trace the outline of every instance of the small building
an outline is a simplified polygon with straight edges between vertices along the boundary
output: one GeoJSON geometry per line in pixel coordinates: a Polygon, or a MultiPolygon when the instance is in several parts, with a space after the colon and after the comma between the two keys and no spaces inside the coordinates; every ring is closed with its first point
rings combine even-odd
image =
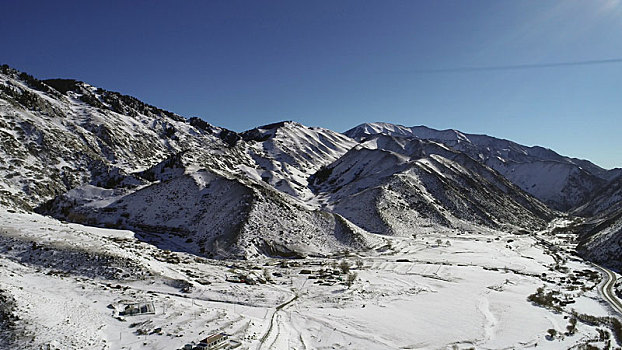
{"type": "Polygon", "coordinates": [[[149,314],[155,314],[155,308],[153,302],[145,302],[143,303],[127,303],[122,311],[119,312],[119,315],[124,316],[128,315],[149,314]]]}
{"type": "Polygon", "coordinates": [[[198,344],[199,349],[204,349],[209,350],[223,348],[227,343],[227,339],[230,337],[225,333],[220,333],[211,335],[204,339],[200,341],[199,346],[198,344]]]}

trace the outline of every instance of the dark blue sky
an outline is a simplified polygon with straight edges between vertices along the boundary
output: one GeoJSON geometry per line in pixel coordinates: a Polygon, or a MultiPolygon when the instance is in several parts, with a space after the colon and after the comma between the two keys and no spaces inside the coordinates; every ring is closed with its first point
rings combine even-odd
{"type": "Polygon", "coordinates": [[[239,131],[278,120],[295,120],[307,125],[343,131],[363,122],[380,121],[454,129],[506,138],[525,144],[546,146],[566,155],[589,159],[604,167],[622,167],[622,63],[576,65],[522,69],[463,70],[459,68],[532,65],[622,58],[622,4],[620,0],[508,1],[258,1],[47,1],[7,0],[0,3],[0,31],[2,38],[0,61],[40,78],[75,78],[106,89],[122,92],[188,117],[197,115],[214,124],[239,131]]]}

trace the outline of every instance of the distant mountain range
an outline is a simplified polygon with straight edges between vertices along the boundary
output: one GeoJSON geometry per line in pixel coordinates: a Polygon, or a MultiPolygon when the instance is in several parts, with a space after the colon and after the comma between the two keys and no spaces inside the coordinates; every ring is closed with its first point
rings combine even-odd
{"type": "Polygon", "coordinates": [[[385,236],[423,234],[442,227],[460,230],[487,227],[520,233],[540,230],[559,215],[577,215],[587,218],[575,230],[582,240],[581,253],[605,264],[621,257],[622,169],[605,170],[588,161],[563,156],[542,147],[529,147],[489,136],[465,134],[455,130],[439,131],[422,126],[407,127],[385,123],[362,124],[344,133],[288,122],[266,125],[240,133],[215,126],[198,118],[185,118],[127,96],[68,79],[40,80],[4,65],[0,67],[0,205],[23,210],[35,210],[61,219],[93,225],[133,229],[154,243],[212,257],[232,257],[324,255],[349,249],[364,249],[385,236]]]}
{"type": "Polygon", "coordinates": [[[407,127],[385,123],[366,123],[349,130],[345,134],[359,141],[378,134],[436,141],[463,153],[495,170],[525,191],[557,210],[568,211],[589,201],[594,192],[605,187],[607,183],[616,177],[622,175],[622,169],[605,170],[586,160],[562,156],[549,149],[537,146],[531,147],[520,145],[514,142],[483,135],[466,134],[456,130],[436,130],[423,126],[407,127]]]}

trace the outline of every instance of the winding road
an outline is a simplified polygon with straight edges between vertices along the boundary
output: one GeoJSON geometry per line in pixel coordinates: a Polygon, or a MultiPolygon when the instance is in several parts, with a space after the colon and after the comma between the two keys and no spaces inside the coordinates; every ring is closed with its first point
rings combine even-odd
{"type": "Polygon", "coordinates": [[[599,285],[599,290],[603,296],[606,301],[620,314],[622,314],[622,303],[613,290],[613,286],[615,285],[616,281],[616,275],[611,271],[599,265],[594,265],[605,273],[608,279],[600,286],[599,285]]]}

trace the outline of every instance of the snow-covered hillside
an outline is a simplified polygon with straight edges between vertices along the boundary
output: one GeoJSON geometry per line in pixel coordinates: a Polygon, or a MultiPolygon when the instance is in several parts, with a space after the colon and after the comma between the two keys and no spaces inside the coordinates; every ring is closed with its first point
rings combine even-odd
{"type": "Polygon", "coordinates": [[[151,166],[174,153],[193,148],[224,148],[225,144],[217,136],[221,129],[213,127],[214,133],[209,133],[194,127],[184,118],[143,103],[133,98],[93,87],[85,83],[68,80],[54,80],[43,82],[5,66],[1,67],[0,76],[0,175],[4,179],[0,183],[0,203],[32,208],[73,188],[87,183],[103,187],[134,186],[142,183],[128,174],[151,166]]]}
{"type": "MultiPolygon", "coordinates": [[[[177,215],[196,211],[196,206],[207,202],[200,186],[184,187],[189,176],[201,177],[197,172],[215,171],[232,180],[252,193],[249,186],[262,189],[268,197],[281,198],[274,188],[295,198],[284,197],[284,201],[309,200],[312,195],[306,180],[322,166],[335,160],[356,143],[342,134],[319,128],[311,128],[290,122],[251,130],[241,135],[209,124],[197,118],[187,119],[143,103],[131,97],[93,87],[79,81],[60,79],[41,81],[3,65],[0,79],[0,142],[0,171],[5,180],[0,182],[1,204],[32,210],[32,208],[70,220],[97,225],[121,225],[161,233],[172,230],[195,242],[193,249],[207,255],[232,254],[238,256],[253,254],[253,250],[236,248],[242,231],[256,229],[257,233],[299,231],[304,237],[285,239],[290,243],[296,241],[298,254],[344,249],[339,242],[305,248],[305,243],[320,238],[310,233],[317,230],[341,237],[349,232],[344,220],[332,214],[314,212],[300,206],[302,202],[297,202],[290,208],[301,208],[298,214],[288,213],[289,217],[310,215],[309,221],[282,220],[286,225],[272,227],[272,222],[278,215],[278,210],[263,212],[249,200],[246,207],[237,202],[243,199],[226,192],[208,207],[200,208],[199,212],[217,212],[232,202],[232,210],[220,212],[221,221],[210,221],[211,226],[199,225],[197,221],[174,221],[162,212],[170,209],[169,197],[179,198],[177,215]],[[115,215],[104,215],[94,209],[108,207],[105,213],[112,213],[115,201],[130,196],[139,198],[126,212],[115,215]],[[252,213],[261,214],[257,224],[248,216],[252,213]],[[156,205],[145,205],[144,196],[156,201],[156,205]],[[154,188],[160,195],[153,196],[154,188]],[[146,209],[151,215],[143,215],[146,209]],[[55,198],[53,203],[44,203],[55,198]]],[[[244,246],[265,252],[288,251],[287,244],[269,235],[266,240],[246,242],[244,246]]]]}
{"type": "Polygon", "coordinates": [[[304,200],[309,200],[313,196],[308,187],[308,178],[323,166],[336,160],[354,146],[357,142],[339,133],[326,129],[306,126],[293,122],[284,122],[275,124],[263,126],[244,132],[241,136],[249,143],[248,150],[250,155],[258,166],[256,170],[247,169],[251,175],[266,182],[279,190],[304,200]]]}
{"type": "Polygon", "coordinates": [[[324,169],[324,176],[316,175],[314,181],[318,195],[325,200],[325,205],[370,232],[388,234],[435,230],[439,225],[449,227],[460,226],[460,220],[498,228],[506,226],[508,230],[520,228],[540,228],[553,217],[553,213],[538,201],[528,195],[488,168],[459,152],[449,149],[440,143],[381,135],[375,135],[324,169]]]}
{"type": "Polygon", "coordinates": [[[454,130],[439,131],[423,127],[406,127],[383,123],[363,124],[343,134],[317,127],[309,127],[293,122],[281,122],[238,133],[214,126],[198,118],[187,119],[132,98],[69,79],[39,80],[3,65],[0,74],[0,187],[2,204],[57,216],[62,219],[94,225],[136,229],[153,242],[171,239],[178,248],[207,256],[255,256],[259,254],[323,254],[366,245],[361,240],[344,238],[368,233],[399,234],[475,225],[515,231],[543,228],[556,214],[522,190],[554,207],[565,209],[584,204],[582,211],[592,213],[620,202],[618,197],[603,187],[618,170],[606,171],[586,161],[564,157],[542,147],[527,147],[488,136],[464,134],[454,130]],[[596,192],[603,195],[596,199],[585,204],[596,192]]]}
{"type": "Polygon", "coordinates": [[[554,208],[560,210],[569,210],[586,202],[596,190],[603,187],[611,178],[619,174],[620,169],[608,170],[603,169],[588,161],[561,156],[553,151],[539,146],[527,147],[514,142],[483,135],[466,134],[455,130],[437,130],[422,126],[408,127],[386,123],[366,123],[349,130],[344,133],[357,140],[367,139],[370,135],[381,134],[408,137],[437,141],[464,153],[496,170],[509,180],[527,192],[554,208]]]}
{"type": "Polygon", "coordinates": [[[131,229],[141,234],[145,240],[152,242],[164,249],[189,252],[210,257],[254,258],[262,254],[271,256],[296,257],[311,255],[324,255],[343,250],[364,248],[375,239],[336,214],[308,209],[295,202],[292,198],[262,183],[242,178],[229,178],[208,170],[199,170],[146,186],[126,194],[110,192],[106,193],[90,186],[75,189],[60,197],[50,204],[46,212],[63,219],[86,224],[131,229]]]}

